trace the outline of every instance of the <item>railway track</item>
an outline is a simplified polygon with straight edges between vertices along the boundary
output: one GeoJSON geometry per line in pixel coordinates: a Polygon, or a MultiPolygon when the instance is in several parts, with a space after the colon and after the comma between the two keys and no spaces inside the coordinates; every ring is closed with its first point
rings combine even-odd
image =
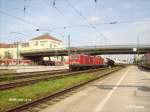
{"type": "MultiPolygon", "coordinates": [[[[39,75],[43,73],[41,73],[37,75],[38,74],[33,74],[38,76],[34,77],[29,77],[24,79],[18,79],[14,80],[16,79],[9,81],[4,81],[0,83],[0,90],[4,90],[14,88],[23,86],[33,84],[40,81],[47,80],[51,79],[52,80],[60,78],[71,75],[75,75],[81,73],[92,72],[100,70],[105,70],[108,68],[101,68],[99,69],[95,69],[80,71],[73,72],[69,71],[55,73],[52,75],[53,74],[41,75],[41,76],[39,75]]],[[[16,76],[19,77],[25,77],[23,76],[16,76]]],[[[30,75],[32,76],[32,74],[30,75]]]]}
{"type": "Polygon", "coordinates": [[[36,99],[32,101],[17,107],[6,111],[7,112],[20,112],[27,109],[32,107],[34,106],[50,100],[56,97],[64,94],[68,92],[78,88],[88,83],[96,80],[107,75],[117,71],[121,69],[122,68],[118,68],[118,69],[111,70],[106,72],[104,72],[96,76],[91,79],[85,80],[81,82],[70,87],[68,87],[64,89],[59,90],[53,93],[51,93],[48,95],[44,97],[36,99]]]}
{"type": "Polygon", "coordinates": [[[50,75],[54,75],[60,73],[67,73],[70,71],[68,70],[56,70],[52,71],[46,71],[40,72],[42,71],[38,72],[34,72],[20,73],[14,73],[5,75],[4,73],[4,75],[0,75],[0,81],[2,82],[3,81],[7,81],[7,80],[11,81],[9,80],[21,79],[34,77],[45,76],[50,75]]]}

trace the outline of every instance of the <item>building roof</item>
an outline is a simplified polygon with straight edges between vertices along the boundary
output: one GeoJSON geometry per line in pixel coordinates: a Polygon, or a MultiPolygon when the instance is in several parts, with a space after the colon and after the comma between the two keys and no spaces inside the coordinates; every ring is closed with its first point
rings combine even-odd
{"type": "Polygon", "coordinates": [[[0,43],[0,48],[13,48],[17,46],[14,44],[2,43],[0,43]]]}
{"type": "Polygon", "coordinates": [[[9,48],[10,46],[10,44],[4,43],[0,43],[0,48],[9,48]]]}
{"type": "Polygon", "coordinates": [[[59,40],[56,38],[48,34],[45,34],[41,35],[30,40],[36,40],[47,39],[54,40],[59,42],[63,42],[60,40],[59,40]]]}

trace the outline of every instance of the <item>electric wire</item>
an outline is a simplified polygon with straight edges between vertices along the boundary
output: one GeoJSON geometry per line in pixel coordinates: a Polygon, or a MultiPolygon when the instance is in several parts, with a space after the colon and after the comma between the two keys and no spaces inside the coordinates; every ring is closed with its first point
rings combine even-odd
{"type": "Polygon", "coordinates": [[[12,15],[1,10],[0,9],[0,13],[7,16],[14,18],[23,22],[31,25],[35,27],[39,27],[38,26],[29,21],[26,20],[17,16],[13,15],[12,15]]]}
{"type": "Polygon", "coordinates": [[[86,21],[91,28],[95,30],[96,34],[97,32],[99,36],[100,35],[109,40],[107,37],[98,31],[97,30],[95,26],[90,23],[89,22],[86,17],[84,17],[80,11],[76,8],[73,6],[71,2],[68,1],[70,0],[65,0],[65,1],[71,8],[75,10],[75,11],[82,19],[86,21]]]}

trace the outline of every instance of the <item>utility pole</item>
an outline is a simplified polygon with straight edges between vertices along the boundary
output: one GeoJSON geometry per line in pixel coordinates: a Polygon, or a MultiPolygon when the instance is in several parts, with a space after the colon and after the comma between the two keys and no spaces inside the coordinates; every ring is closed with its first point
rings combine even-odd
{"type": "Polygon", "coordinates": [[[17,41],[17,47],[16,45],[17,51],[17,65],[19,65],[19,41],[17,41]]]}
{"type": "MultiPolygon", "coordinates": [[[[20,60],[19,62],[20,55],[19,57],[20,54],[19,51],[19,40],[21,39],[17,38],[16,47],[16,52],[17,60],[16,65],[19,65],[20,60]]],[[[15,32],[10,32],[10,34],[18,34],[25,35],[23,33],[15,32]]]]}
{"type": "Polygon", "coordinates": [[[136,61],[136,58],[137,48],[133,48],[134,56],[134,65],[136,61]]]}
{"type": "Polygon", "coordinates": [[[139,52],[140,48],[139,43],[139,37],[137,37],[137,66],[139,62],[139,52]]]}
{"type": "Polygon", "coordinates": [[[138,55],[139,58],[139,48],[140,50],[139,41],[139,36],[137,39],[137,47],[138,51],[137,49],[138,55]]]}
{"type": "Polygon", "coordinates": [[[69,59],[71,58],[69,56],[71,51],[70,50],[70,33],[68,36],[68,62],[70,65],[69,59]]]}

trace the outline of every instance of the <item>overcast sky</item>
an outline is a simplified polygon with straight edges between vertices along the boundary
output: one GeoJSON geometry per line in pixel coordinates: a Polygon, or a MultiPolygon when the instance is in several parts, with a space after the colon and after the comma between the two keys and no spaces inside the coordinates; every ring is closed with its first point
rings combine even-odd
{"type": "Polygon", "coordinates": [[[53,5],[53,0],[0,0],[0,42],[15,42],[19,38],[22,42],[27,41],[32,38],[36,36],[40,35],[44,33],[49,33],[54,36],[61,40],[66,44],[67,42],[67,35],[70,34],[71,38],[71,46],[81,46],[104,45],[108,45],[110,44],[115,45],[137,44],[137,38],[139,37],[140,44],[150,44],[150,0],[97,0],[96,4],[93,0],[55,0],[55,5],[53,5]],[[17,32],[23,34],[16,34],[10,32],[17,32]],[[42,30],[38,32],[36,30],[38,28],[42,30]],[[23,10],[25,5],[25,11],[23,10]],[[117,24],[110,24],[115,23],[117,24]]]}

